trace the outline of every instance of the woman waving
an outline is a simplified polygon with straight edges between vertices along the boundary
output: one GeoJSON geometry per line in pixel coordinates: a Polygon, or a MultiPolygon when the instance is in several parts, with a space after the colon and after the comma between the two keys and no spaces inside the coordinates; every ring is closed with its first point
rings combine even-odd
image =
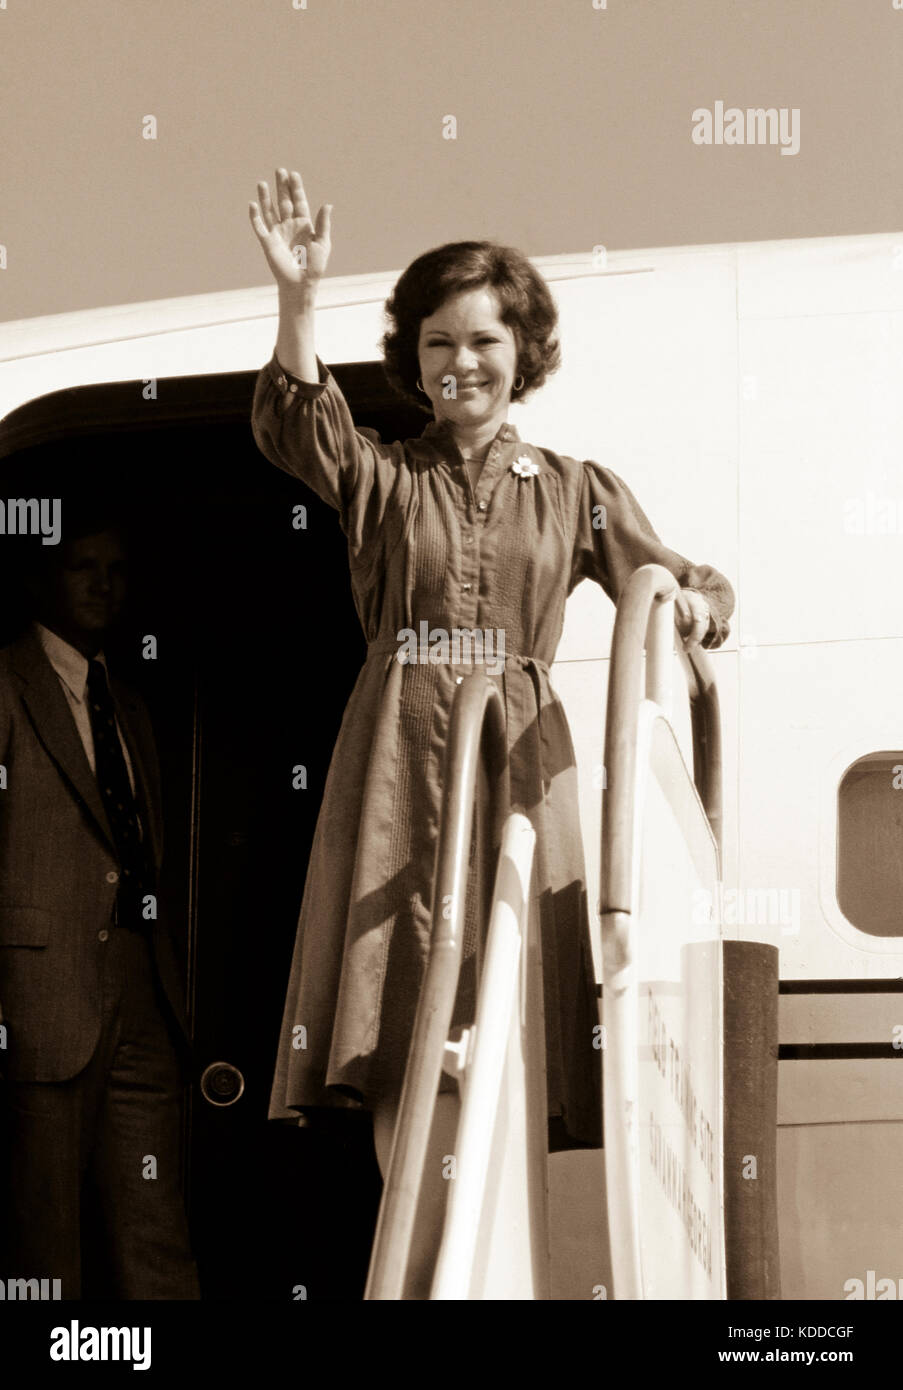
{"type": "MultiPolygon", "coordinates": [[[[385,367],[394,388],[430,416],[420,437],[391,443],[355,426],[340,389],[314,350],[314,301],[330,252],[330,207],[322,207],[313,223],[299,174],[278,170],[274,198],[262,183],[250,217],[280,291],[276,352],[258,378],[253,414],[254,437],[266,457],[307,484],[336,509],[347,540],[353,595],[369,649],[347,707],[330,768],[308,869],[271,1101],[271,1116],[354,1099],[373,1110],[378,1157],[385,1168],[430,939],[431,890],[446,736],[455,687],[478,668],[498,683],[507,723],[512,805],[523,809],[536,830],[534,882],[542,942],[550,1146],[557,1149],[601,1144],[600,1056],[594,1041],[598,1016],[578,811],[576,758],[563,708],[549,680],[569,594],[584,577],[592,578],[615,601],[633,570],[649,562],[666,566],[682,586],[676,616],[686,644],[721,645],[734,599],[728,580],[709,566],[696,566],[662,544],[626,484],[608,469],[523,442],[508,420],[509,405],[538,389],[559,363],[556,308],[544,279],[521,252],[486,241],[447,244],[418,257],[401,276],[386,306],[385,367]]],[[[474,946],[493,865],[487,836],[478,836],[470,877],[464,962],[454,1022],[470,1023],[474,1007],[474,946]]],[[[444,1073],[435,1133],[436,1154],[451,1151],[457,1083],[444,1073]]]]}

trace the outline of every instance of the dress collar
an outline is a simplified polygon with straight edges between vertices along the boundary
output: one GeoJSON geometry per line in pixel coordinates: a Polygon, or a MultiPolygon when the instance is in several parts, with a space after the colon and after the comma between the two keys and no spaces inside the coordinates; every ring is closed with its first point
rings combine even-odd
{"type": "MultiPolygon", "coordinates": [[[[450,434],[450,421],[443,419],[438,421],[433,419],[426,425],[420,437],[424,439],[440,439],[447,438],[450,434]]],[[[520,442],[520,436],[515,426],[509,422],[504,422],[500,428],[494,440],[504,443],[513,442],[520,442]]]]}

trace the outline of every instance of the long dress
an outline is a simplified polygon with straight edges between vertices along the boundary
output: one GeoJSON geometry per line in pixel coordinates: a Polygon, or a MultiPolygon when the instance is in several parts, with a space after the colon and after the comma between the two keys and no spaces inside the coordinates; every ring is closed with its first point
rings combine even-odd
{"type": "MultiPolygon", "coordinates": [[[[726,637],[734,596],[729,582],[712,567],[693,565],[661,543],[628,488],[615,474],[591,461],[580,462],[522,442],[512,424],[500,427],[474,490],[447,425],[432,420],[418,439],[384,444],[374,430],[357,429],[333,376],[318,359],[318,385],[285,374],[274,354],[257,378],[252,421],[256,443],[268,460],[300,479],[336,510],[347,540],[353,597],[369,649],[347,705],[328,773],[306,877],[270,1102],[270,1118],[286,1118],[319,1106],[372,1106],[375,1099],[400,1091],[430,939],[431,895],[445,743],[456,680],[480,668],[498,684],[506,717],[512,805],[524,809],[536,831],[534,878],[541,932],[550,1144],[555,1149],[601,1144],[601,1086],[597,996],[592,959],[574,749],[562,704],[550,683],[549,669],[562,631],[566,598],[585,576],[595,580],[615,600],[633,570],[650,561],[666,566],[683,586],[704,594],[713,617],[702,645],[716,648],[726,637]],[[504,634],[504,670],[468,664],[464,650],[448,649],[449,661],[400,660],[401,634],[460,630],[504,634]]],[[[463,967],[454,1020],[466,1023],[474,994],[475,887],[468,895],[463,967]]],[[[492,864],[475,863],[473,884],[492,882],[492,864]]],[[[486,838],[475,842],[478,862],[490,854],[486,838]]]]}

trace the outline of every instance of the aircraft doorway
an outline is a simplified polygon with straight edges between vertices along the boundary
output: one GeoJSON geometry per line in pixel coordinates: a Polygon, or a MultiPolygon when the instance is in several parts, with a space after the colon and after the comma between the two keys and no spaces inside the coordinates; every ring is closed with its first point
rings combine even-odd
{"type": "MultiPolygon", "coordinates": [[[[20,408],[3,422],[0,440],[0,489],[5,497],[61,497],[64,533],[67,500],[82,507],[89,495],[130,526],[130,601],[127,622],[109,653],[110,665],[141,692],[151,712],[163,775],[165,844],[163,892],[184,960],[195,1046],[195,1073],[184,1121],[184,1163],[190,1222],[205,1300],[359,1299],[362,1295],[381,1186],[367,1113],[348,1111],[303,1125],[267,1121],[269,1092],[306,864],[328,765],[345,704],[366,649],[351,598],[345,543],[336,513],[258,454],[248,425],[255,373],[158,381],[156,402],[146,402],[138,381],[55,394],[20,408]],[[306,526],[292,525],[298,503],[306,506],[306,526]],[[147,660],[148,636],[155,638],[155,656],[147,660]]],[[[394,403],[377,363],[335,368],[358,420],[393,438],[420,432],[424,418],[394,403]]],[[[21,578],[29,536],[4,545],[3,591],[13,596],[3,612],[0,645],[12,641],[28,618],[21,578]]]]}

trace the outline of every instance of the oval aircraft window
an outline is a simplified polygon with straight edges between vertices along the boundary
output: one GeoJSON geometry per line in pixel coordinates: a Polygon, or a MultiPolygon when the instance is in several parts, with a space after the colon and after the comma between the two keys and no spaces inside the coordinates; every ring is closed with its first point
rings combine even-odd
{"type": "Polygon", "coordinates": [[[836,892],[839,905],[846,918],[859,930],[877,936],[903,936],[903,751],[881,751],[863,756],[848,767],[839,784],[837,800],[838,831],[836,892]]]}

